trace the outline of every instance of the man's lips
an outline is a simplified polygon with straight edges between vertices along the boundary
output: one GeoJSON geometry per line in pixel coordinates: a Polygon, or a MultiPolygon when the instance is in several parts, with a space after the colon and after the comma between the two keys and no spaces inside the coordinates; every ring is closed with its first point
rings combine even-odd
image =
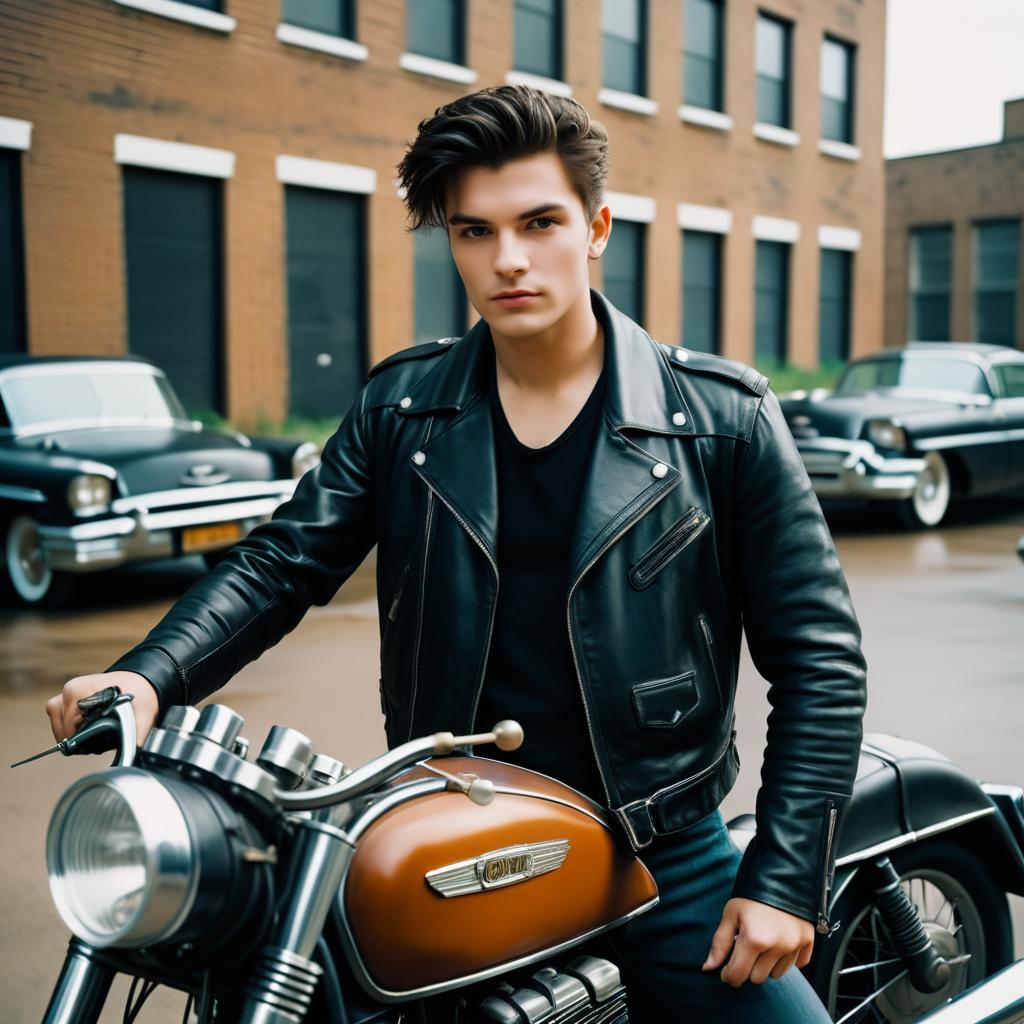
{"type": "Polygon", "coordinates": [[[530,296],[535,296],[539,294],[531,291],[519,289],[521,290],[510,290],[499,293],[492,297],[495,299],[503,299],[530,296]]]}

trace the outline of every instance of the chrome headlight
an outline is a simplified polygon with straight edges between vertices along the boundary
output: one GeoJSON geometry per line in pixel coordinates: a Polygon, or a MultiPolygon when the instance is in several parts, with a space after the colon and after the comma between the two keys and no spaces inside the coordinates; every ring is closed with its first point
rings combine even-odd
{"type": "Polygon", "coordinates": [[[70,786],[54,810],[47,836],[47,863],[51,892],[60,915],[74,934],[94,946],[139,947],[171,934],[192,909],[198,875],[194,846],[182,808],[159,779],[138,769],[125,768],[89,776],[70,786]]]}
{"type": "Polygon", "coordinates": [[[111,492],[111,482],[107,477],[91,474],[84,474],[75,477],[70,481],[67,491],[67,500],[72,510],[79,515],[91,515],[106,511],[110,504],[111,492]]]}
{"type": "Polygon", "coordinates": [[[318,465],[320,461],[321,450],[319,446],[311,441],[300,444],[293,454],[291,463],[293,479],[301,478],[304,474],[318,465]]]}
{"type": "Polygon", "coordinates": [[[905,451],[907,447],[907,439],[905,431],[898,423],[888,420],[876,420],[869,423],[867,429],[867,436],[877,447],[895,451],[905,451]]]}

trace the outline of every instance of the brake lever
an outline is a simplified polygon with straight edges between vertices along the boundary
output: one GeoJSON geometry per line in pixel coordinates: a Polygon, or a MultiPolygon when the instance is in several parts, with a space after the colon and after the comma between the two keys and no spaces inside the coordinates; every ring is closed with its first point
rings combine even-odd
{"type": "Polygon", "coordinates": [[[131,706],[134,695],[122,693],[119,687],[111,686],[78,701],[79,708],[83,713],[83,725],[72,735],[45,750],[13,764],[9,767],[16,767],[58,752],[68,756],[75,754],[101,753],[116,748],[118,752],[112,765],[129,766],[133,762],[137,751],[137,735],[135,719],[131,706]]]}

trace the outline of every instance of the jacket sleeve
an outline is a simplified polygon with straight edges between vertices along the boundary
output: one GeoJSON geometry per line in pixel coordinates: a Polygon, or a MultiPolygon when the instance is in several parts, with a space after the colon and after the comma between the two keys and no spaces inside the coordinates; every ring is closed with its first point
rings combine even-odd
{"type": "Polygon", "coordinates": [[[255,528],[178,600],[145,639],[106,670],[133,670],[148,679],[157,691],[161,713],[172,704],[195,704],[225,684],[231,677],[296,626],[311,604],[325,605],[368,554],[375,540],[371,449],[365,388],[323,450],[320,465],[302,476],[291,499],[279,506],[270,521],[255,528]]]}
{"type": "Polygon", "coordinates": [[[731,894],[770,904],[814,922],[819,933],[829,932],[828,905],[839,835],[852,791],[858,761],[866,696],[866,668],[860,644],[860,630],[828,527],[775,395],[767,390],[760,402],[745,452],[740,450],[735,487],[735,538],[741,609],[748,645],[756,668],[770,684],[767,742],[756,804],[757,834],[745,851],[731,894]]]}

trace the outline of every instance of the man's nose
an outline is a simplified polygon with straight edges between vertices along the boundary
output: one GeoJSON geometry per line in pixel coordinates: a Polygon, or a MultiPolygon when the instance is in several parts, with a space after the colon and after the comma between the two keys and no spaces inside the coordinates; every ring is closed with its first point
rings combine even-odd
{"type": "Polygon", "coordinates": [[[524,272],[529,269],[529,263],[524,242],[515,231],[499,232],[497,251],[495,258],[495,271],[499,274],[505,276],[513,276],[524,272]]]}

